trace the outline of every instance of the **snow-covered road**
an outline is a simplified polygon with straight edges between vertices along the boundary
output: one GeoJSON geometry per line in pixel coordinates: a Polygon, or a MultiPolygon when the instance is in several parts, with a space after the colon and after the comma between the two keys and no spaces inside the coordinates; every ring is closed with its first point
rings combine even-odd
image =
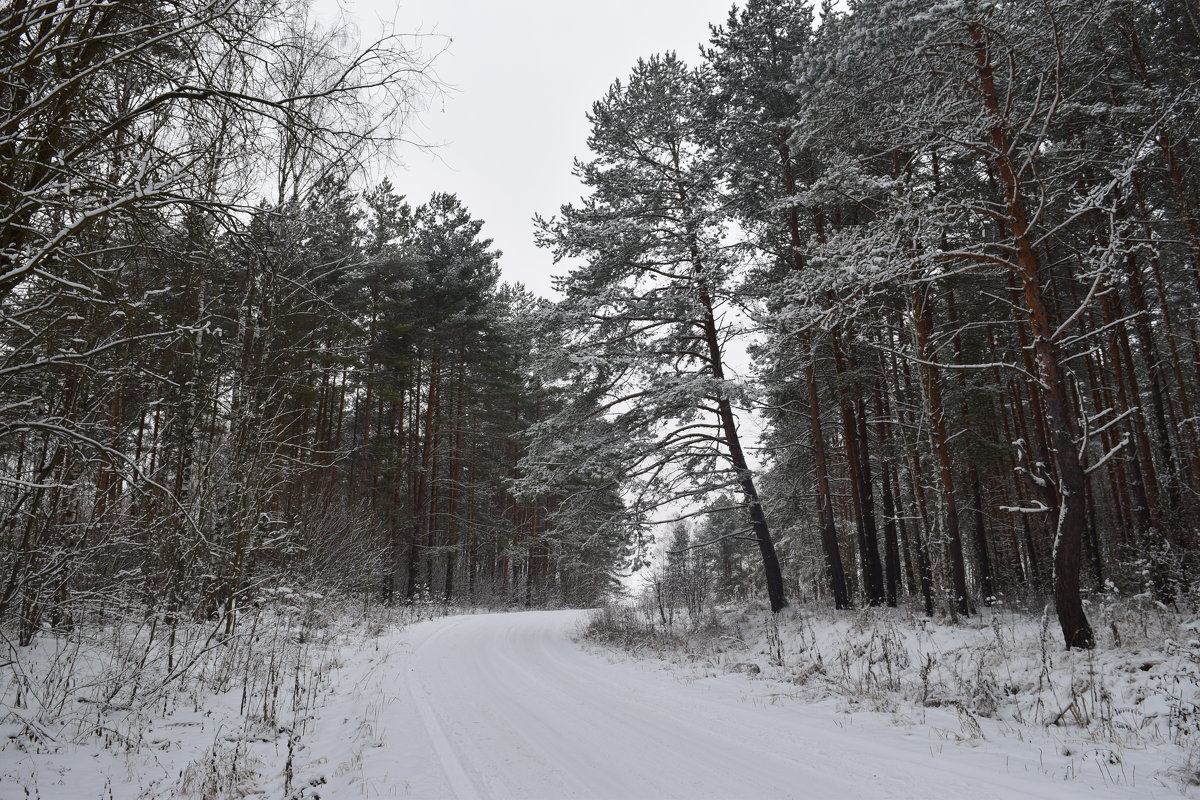
{"type": "Polygon", "coordinates": [[[696,680],[654,661],[634,661],[574,642],[585,612],[555,611],[449,617],[422,624],[383,640],[371,664],[346,664],[347,676],[356,685],[323,720],[341,717],[341,727],[324,725],[307,749],[323,763],[322,797],[521,798],[916,798],[1012,798],[1131,797],[1136,793],[1086,778],[1064,782],[1040,769],[1037,748],[1019,751],[992,749],[986,740],[964,745],[926,725],[893,725],[878,713],[849,716],[787,698],[785,686],[728,674],[696,680]]]}

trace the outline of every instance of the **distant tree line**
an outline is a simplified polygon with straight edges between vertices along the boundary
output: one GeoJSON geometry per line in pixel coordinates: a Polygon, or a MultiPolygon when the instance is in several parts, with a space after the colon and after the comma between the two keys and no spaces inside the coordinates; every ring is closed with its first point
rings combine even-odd
{"type": "Polygon", "coordinates": [[[1200,11],[1188,0],[856,0],[843,9],[796,0],[749,0],[713,32],[695,67],[670,54],[648,57],[592,107],[589,159],[576,163],[588,196],[541,223],[542,240],[571,266],[559,284],[564,298],[541,315],[545,335],[560,339],[541,370],[582,390],[535,426],[530,461],[542,465],[536,486],[587,473],[618,475],[629,503],[618,511],[642,522],[709,511],[694,541],[760,565],[738,574],[726,556],[720,576],[763,588],[776,611],[792,596],[818,597],[838,608],[914,601],[929,614],[969,615],[1002,597],[1051,598],[1067,646],[1094,646],[1083,597],[1096,591],[1146,592],[1167,605],[1194,588],[1200,508],[1200,11]],[[755,470],[737,426],[750,407],[762,413],[767,427],[755,470]],[[750,348],[751,374],[734,373],[743,349],[750,348]]]}

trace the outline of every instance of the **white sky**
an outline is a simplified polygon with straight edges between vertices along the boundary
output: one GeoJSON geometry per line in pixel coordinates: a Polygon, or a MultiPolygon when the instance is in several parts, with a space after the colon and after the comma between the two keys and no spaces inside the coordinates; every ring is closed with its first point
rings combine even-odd
{"type": "MultiPolygon", "coordinates": [[[[690,63],[698,62],[697,45],[708,42],[708,23],[724,23],[734,0],[609,0],[603,3],[583,3],[572,0],[407,0],[340,0],[345,13],[358,24],[363,42],[371,41],[388,25],[398,32],[442,33],[453,40],[435,64],[438,75],[452,90],[416,122],[415,134],[437,148],[430,154],[407,148],[399,154],[405,165],[388,170],[393,183],[415,205],[435,191],[455,192],[475,217],[485,220],[484,232],[504,254],[501,264],[506,281],[519,281],[538,294],[551,294],[552,255],[534,246],[531,218],[536,212],[548,217],[583,192],[571,173],[573,158],[586,156],[587,111],[616,78],[625,78],[638,58],[672,49],[690,63]]],[[[332,7],[336,0],[318,0],[319,11],[332,7]]]]}

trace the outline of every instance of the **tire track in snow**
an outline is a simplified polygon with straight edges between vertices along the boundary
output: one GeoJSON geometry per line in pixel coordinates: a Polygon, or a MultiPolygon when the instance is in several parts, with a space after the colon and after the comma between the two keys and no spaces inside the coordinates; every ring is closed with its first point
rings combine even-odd
{"type": "MultiPolygon", "coordinates": [[[[445,775],[457,800],[484,800],[476,788],[455,748],[452,744],[429,701],[416,670],[411,666],[406,672],[406,684],[409,696],[429,740],[433,747],[445,775]]],[[[438,628],[415,648],[413,654],[414,662],[421,648],[428,646],[454,629],[458,625],[448,623],[438,628]]]]}

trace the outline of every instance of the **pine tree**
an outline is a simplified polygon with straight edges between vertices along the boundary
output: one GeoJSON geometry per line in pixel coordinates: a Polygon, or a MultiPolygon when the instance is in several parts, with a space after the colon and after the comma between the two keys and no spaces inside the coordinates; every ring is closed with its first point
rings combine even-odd
{"type": "Polygon", "coordinates": [[[567,407],[543,436],[563,437],[582,432],[596,408],[609,417],[619,442],[606,441],[590,459],[615,458],[623,463],[627,488],[635,495],[634,514],[648,514],[679,500],[733,487],[740,488],[760,550],[772,610],[787,606],[781,572],[760,499],[740,440],[734,404],[740,395],[737,382],[727,377],[724,350],[734,332],[728,293],[735,264],[724,251],[713,160],[703,130],[707,78],[670,54],[640,61],[626,84],[618,81],[592,109],[589,145],[595,158],[576,167],[590,195],[581,205],[563,207],[558,218],[542,222],[541,240],[561,258],[581,258],[586,262],[559,282],[565,299],[553,309],[548,322],[561,332],[567,353],[559,358],[559,375],[590,388],[590,406],[567,407]]]}

